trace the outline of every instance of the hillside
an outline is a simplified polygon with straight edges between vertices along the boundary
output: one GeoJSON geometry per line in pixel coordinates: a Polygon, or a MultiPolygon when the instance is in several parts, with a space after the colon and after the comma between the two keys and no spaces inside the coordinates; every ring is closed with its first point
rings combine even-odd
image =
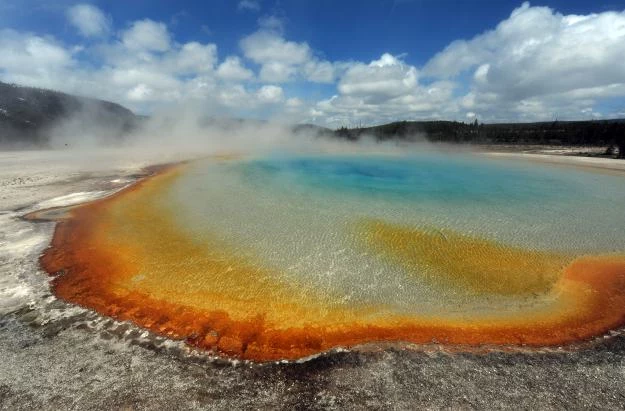
{"type": "Polygon", "coordinates": [[[0,82],[0,145],[17,146],[47,145],[54,128],[60,125],[63,120],[71,120],[73,128],[79,134],[81,129],[88,130],[99,129],[104,130],[113,137],[118,137],[135,127],[139,119],[129,110],[118,104],[100,100],[75,96],[64,93],[48,90],[14,85],[0,82]]]}

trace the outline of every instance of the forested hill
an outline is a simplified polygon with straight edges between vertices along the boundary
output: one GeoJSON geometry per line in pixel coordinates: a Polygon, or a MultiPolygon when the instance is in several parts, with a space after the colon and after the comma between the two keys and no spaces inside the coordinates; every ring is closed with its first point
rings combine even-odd
{"type": "MultiPolygon", "coordinates": [[[[531,123],[485,124],[445,121],[405,121],[370,127],[358,128],[341,128],[335,131],[336,136],[351,140],[357,140],[364,136],[369,136],[382,141],[395,139],[404,140],[425,140],[433,142],[491,144],[516,144],[608,146],[613,145],[623,148],[625,144],[625,119],[613,120],[575,121],[562,121],[531,123]]],[[[625,155],[625,149],[621,149],[620,153],[625,155]]]]}
{"type": "Polygon", "coordinates": [[[62,120],[72,119],[75,130],[79,132],[81,127],[91,130],[98,128],[105,130],[113,137],[118,137],[135,127],[138,119],[133,112],[118,104],[96,99],[75,96],[60,92],[43,89],[19,86],[0,82],[0,144],[4,145],[23,146],[46,144],[53,128],[59,125],[62,120]]]}

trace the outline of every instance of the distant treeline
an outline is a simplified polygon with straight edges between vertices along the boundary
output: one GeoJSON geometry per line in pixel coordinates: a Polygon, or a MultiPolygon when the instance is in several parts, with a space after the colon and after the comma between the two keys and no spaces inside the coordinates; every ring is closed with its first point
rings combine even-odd
{"type": "Polygon", "coordinates": [[[578,121],[562,121],[531,123],[486,124],[445,121],[405,121],[370,127],[358,128],[340,128],[334,131],[335,136],[351,140],[358,140],[364,136],[370,136],[380,141],[393,140],[425,140],[433,142],[486,144],[507,144],[579,146],[592,146],[619,147],[620,157],[625,157],[625,118],[616,120],[578,121]]]}

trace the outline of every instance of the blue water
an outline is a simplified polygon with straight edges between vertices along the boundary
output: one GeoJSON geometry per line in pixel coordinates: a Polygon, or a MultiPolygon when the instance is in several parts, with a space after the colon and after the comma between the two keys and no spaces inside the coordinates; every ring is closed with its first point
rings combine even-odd
{"type": "Polygon", "coordinates": [[[392,197],[415,201],[464,203],[469,202],[490,202],[497,201],[506,203],[572,201],[578,195],[580,186],[594,183],[586,176],[576,172],[576,179],[564,173],[543,168],[536,169],[525,166],[510,167],[493,161],[487,161],[461,156],[439,155],[430,153],[422,156],[396,157],[379,156],[373,157],[278,157],[256,160],[247,166],[247,176],[261,185],[273,184],[288,190],[295,186],[303,186],[322,191],[330,190],[346,194],[370,197],[392,197]]]}
{"type": "Polygon", "coordinates": [[[350,225],[367,218],[378,219],[408,227],[430,227],[443,228],[526,248],[584,253],[625,252],[625,176],[603,174],[570,167],[539,165],[534,163],[494,160],[479,156],[430,153],[404,156],[362,155],[345,156],[333,155],[310,156],[280,155],[217,163],[210,161],[198,163],[175,184],[172,192],[179,217],[193,231],[209,232],[240,248],[262,248],[269,256],[293,249],[292,244],[301,245],[309,255],[317,252],[311,248],[336,238],[337,243],[349,241],[350,225]]]}
{"type": "Polygon", "coordinates": [[[367,214],[408,225],[431,225],[467,231],[508,243],[541,248],[565,249],[612,252],[625,250],[625,176],[601,174],[579,168],[544,165],[520,161],[494,160],[479,156],[457,154],[453,155],[428,152],[420,155],[400,156],[276,156],[257,159],[236,166],[246,183],[277,198],[306,198],[317,208],[347,209],[355,216],[367,214]]]}

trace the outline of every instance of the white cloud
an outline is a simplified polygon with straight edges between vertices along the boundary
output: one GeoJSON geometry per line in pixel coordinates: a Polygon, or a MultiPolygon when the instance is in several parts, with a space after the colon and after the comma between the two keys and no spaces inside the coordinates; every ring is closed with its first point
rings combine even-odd
{"type": "Polygon", "coordinates": [[[6,81],[29,84],[36,86],[49,86],[55,88],[59,88],[61,82],[57,81],[57,73],[68,69],[75,65],[72,52],[50,37],[43,37],[29,33],[21,33],[10,29],[0,30],[0,71],[6,81]]]}
{"type": "Polygon", "coordinates": [[[171,41],[167,26],[163,23],[156,22],[149,19],[144,19],[133,23],[129,28],[121,34],[123,44],[130,49],[140,51],[142,50],[163,52],[169,50],[171,41]]]}
{"type": "Polygon", "coordinates": [[[128,68],[151,67],[155,70],[179,75],[209,72],[214,70],[214,66],[217,62],[217,45],[210,43],[204,44],[197,42],[191,42],[180,45],[175,43],[165,52],[146,50],[139,50],[129,47],[123,42],[116,42],[107,45],[95,47],[95,52],[101,56],[109,66],[128,68]]]}
{"type": "Polygon", "coordinates": [[[252,71],[244,67],[239,57],[235,56],[229,56],[220,64],[217,70],[217,75],[222,79],[230,81],[246,81],[252,79],[254,75],[252,71]]]}
{"type": "Polygon", "coordinates": [[[309,81],[317,83],[332,83],[335,81],[337,68],[336,70],[335,65],[327,61],[312,60],[306,63],[303,67],[303,71],[306,79],[309,81]]]}
{"type": "Polygon", "coordinates": [[[333,126],[367,124],[387,122],[399,120],[424,119],[454,119],[458,109],[452,100],[455,85],[450,82],[443,81],[434,83],[426,87],[417,87],[401,95],[380,100],[366,96],[340,94],[319,102],[314,106],[315,116],[324,119],[326,124],[333,126]]]}
{"type": "Polygon", "coordinates": [[[257,95],[260,102],[265,103],[273,104],[281,102],[284,98],[283,90],[281,87],[273,85],[264,85],[257,91],[257,95]]]}
{"type": "Polygon", "coordinates": [[[297,42],[286,40],[278,30],[262,28],[256,32],[242,39],[240,43],[244,56],[261,66],[259,76],[260,80],[265,82],[280,83],[291,81],[302,78],[308,81],[320,83],[333,83],[336,70],[332,63],[318,59],[306,42],[297,42]]]}
{"type": "Polygon", "coordinates": [[[419,85],[417,68],[406,63],[398,57],[385,52],[380,58],[367,64],[358,62],[347,64],[335,64],[343,69],[343,73],[339,80],[338,87],[339,94],[317,103],[309,112],[311,118],[324,119],[326,124],[333,126],[368,124],[407,119],[430,118],[453,118],[457,105],[453,103],[453,92],[456,84],[449,81],[438,81],[425,85],[419,85]]]}
{"type": "Polygon", "coordinates": [[[262,65],[259,75],[260,80],[266,82],[270,82],[281,83],[290,81],[294,79],[297,72],[297,66],[284,63],[276,61],[270,61],[262,65]]]}
{"type": "Polygon", "coordinates": [[[169,104],[189,98],[204,98],[209,95],[207,88],[214,89],[214,71],[217,60],[217,45],[208,43],[191,42],[183,44],[172,43],[166,52],[136,49],[122,41],[95,49],[106,64],[91,75],[103,84],[108,84],[116,94],[116,100],[142,110],[160,104],[169,104]]]}
{"type": "Polygon", "coordinates": [[[311,58],[311,50],[307,43],[299,43],[286,40],[277,33],[272,31],[260,30],[243,39],[240,44],[245,56],[258,64],[276,63],[280,63],[288,65],[294,65],[303,64],[311,58]]]}
{"type": "Polygon", "coordinates": [[[81,35],[85,37],[97,37],[107,35],[110,31],[111,23],[110,18],[105,15],[100,9],[95,6],[88,4],[76,4],[68,9],[66,14],[69,21],[73,26],[77,28],[81,35]]]}
{"type": "MultiPolygon", "coordinates": [[[[189,98],[211,99],[213,105],[223,105],[216,90],[220,87],[214,69],[217,62],[217,45],[192,42],[181,45],[170,41],[167,51],[161,52],[166,48],[143,42],[139,50],[135,41],[113,41],[108,44],[92,46],[85,51],[99,57],[103,62],[100,67],[83,66],[72,56],[82,48],[66,46],[51,38],[10,30],[1,30],[0,35],[0,54],[8,58],[0,59],[0,80],[28,85],[44,87],[116,101],[139,111],[149,111],[152,107],[179,102],[189,98]]],[[[127,33],[121,33],[122,40],[128,40],[127,33]]],[[[133,28],[141,27],[139,23],[132,24],[133,28]]],[[[165,32],[167,27],[161,27],[158,31],[165,32]]],[[[254,101],[255,94],[249,99],[254,101]]]]}
{"type": "Polygon", "coordinates": [[[185,44],[178,50],[168,56],[168,62],[172,65],[175,72],[179,74],[190,74],[203,72],[213,70],[215,64],[217,60],[217,46],[213,44],[202,44],[198,42],[190,42],[185,44]]]}
{"type": "Polygon", "coordinates": [[[168,73],[162,72],[154,68],[145,67],[131,69],[117,68],[112,69],[105,73],[110,73],[110,79],[114,85],[121,88],[139,85],[143,87],[148,87],[154,90],[175,90],[181,85],[180,81],[174,76],[168,73]]]}
{"type": "Polygon", "coordinates": [[[625,86],[625,73],[623,62],[625,54],[625,12],[607,12],[585,15],[563,15],[547,7],[531,7],[529,3],[524,3],[494,29],[472,39],[456,41],[432,58],[423,69],[427,76],[452,77],[464,72],[472,73],[471,92],[463,98],[464,107],[477,108],[491,118],[522,119],[542,119],[553,116],[558,112],[572,117],[579,116],[583,105],[594,104],[593,100],[616,95],[624,96],[620,92],[625,86]],[[587,100],[581,103],[572,96],[582,96],[587,100]]]}
{"type": "Polygon", "coordinates": [[[289,39],[284,30],[284,21],[274,16],[260,17],[258,30],[240,40],[240,55],[233,54],[220,61],[216,44],[193,41],[177,43],[166,24],[147,19],[131,22],[115,36],[103,37],[112,32],[111,21],[96,7],[81,4],[68,9],[67,17],[83,36],[103,36],[97,43],[65,44],[50,36],[0,29],[0,76],[2,80],[62,90],[117,101],[143,113],[165,104],[180,104],[187,99],[200,100],[202,108],[231,116],[276,114],[282,111],[289,120],[299,119],[334,125],[366,124],[403,119],[446,119],[492,121],[585,118],[611,114],[599,104],[607,99],[625,98],[625,72],[622,60],[625,53],[625,12],[605,12],[581,16],[560,14],[549,8],[524,4],[491,30],[472,38],[453,42],[422,67],[409,64],[407,57],[385,53],[371,61],[328,61],[306,41],[289,39]],[[304,90],[310,95],[317,93],[311,83],[336,84],[333,96],[322,95],[317,101],[306,100],[295,90],[304,90]],[[286,82],[296,82],[287,92],[279,85],[286,82]],[[77,56],[89,57],[89,64],[77,56]]]}
{"type": "Polygon", "coordinates": [[[358,63],[349,68],[345,74],[341,79],[338,86],[339,91],[344,95],[359,96],[372,101],[383,101],[393,97],[404,95],[413,91],[418,86],[418,73],[415,67],[407,65],[392,55],[384,53],[379,60],[375,60],[367,65],[358,63]]]}
{"type": "Polygon", "coordinates": [[[249,94],[243,85],[237,84],[229,87],[224,88],[220,90],[217,97],[220,102],[224,105],[228,107],[243,107],[247,106],[250,102],[250,98],[249,94]]]}
{"type": "Polygon", "coordinates": [[[259,2],[255,0],[241,0],[238,4],[237,8],[241,11],[251,11],[256,12],[260,11],[261,7],[259,2]]]}

